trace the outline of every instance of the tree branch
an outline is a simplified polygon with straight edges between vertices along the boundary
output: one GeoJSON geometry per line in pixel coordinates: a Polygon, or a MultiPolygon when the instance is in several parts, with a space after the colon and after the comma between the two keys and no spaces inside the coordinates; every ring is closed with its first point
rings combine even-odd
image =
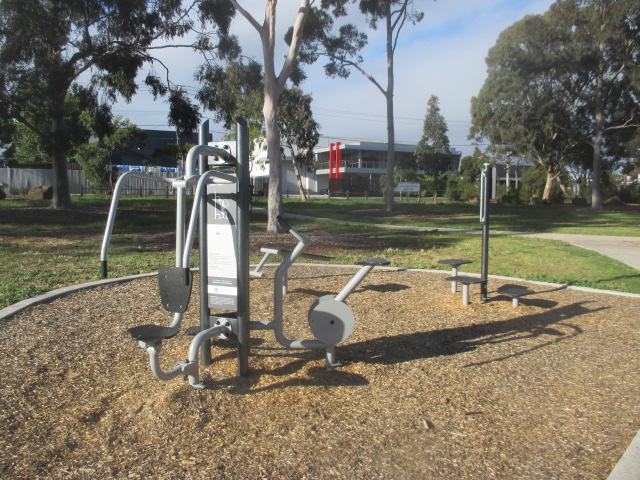
{"type": "Polygon", "coordinates": [[[251,14],[242,7],[239,4],[236,0],[229,0],[239,13],[248,20],[251,25],[260,33],[263,31],[264,27],[259,24],[251,14]]]}
{"type": "Polygon", "coordinates": [[[300,7],[294,23],[292,39],[286,56],[285,61],[277,80],[280,91],[285,87],[287,79],[289,78],[302,44],[302,36],[305,24],[310,12],[310,4],[309,0],[300,0],[300,7]]]}

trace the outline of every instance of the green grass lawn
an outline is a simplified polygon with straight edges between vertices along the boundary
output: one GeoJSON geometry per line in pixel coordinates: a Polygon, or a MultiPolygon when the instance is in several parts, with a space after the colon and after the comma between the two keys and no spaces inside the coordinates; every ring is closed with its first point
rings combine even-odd
{"type": "MultiPolygon", "coordinates": [[[[569,205],[501,205],[492,203],[489,207],[491,229],[498,231],[581,234],[623,236],[640,236],[640,206],[608,207],[597,211],[587,207],[576,207],[569,205]]],[[[413,197],[409,203],[396,201],[393,214],[389,215],[383,214],[381,199],[377,198],[366,200],[362,198],[324,200],[316,200],[305,202],[290,198],[284,200],[284,212],[376,224],[403,225],[444,228],[476,229],[481,228],[479,221],[479,206],[464,202],[443,202],[436,205],[430,202],[419,202],[413,197]]],[[[258,197],[255,201],[256,206],[266,207],[266,200],[258,197]]]]}
{"type": "MultiPolygon", "coordinates": [[[[47,201],[1,201],[0,208],[0,308],[51,289],[98,279],[100,270],[99,253],[110,199],[105,196],[74,197],[75,208],[69,211],[49,211],[47,201]]],[[[370,256],[382,256],[392,261],[395,267],[448,269],[437,262],[445,258],[467,258],[474,261],[464,271],[479,272],[481,253],[481,236],[450,232],[420,232],[375,228],[375,224],[386,224],[475,229],[480,228],[477,206],[460,203],[434,205],[411,203],[396,204],[396,213],[389,216],[382,214],[380,200],[335,200],[304,203],[289,198],[284,205],[285,212],[365,222],[362,226],[339,225],[318,221],[292,221],[302,231],[321,231],[374,239],[379,248],[368,251],[358,251],[357,255],[336,255],[333,263],[349,263],[370,256]]],[[[490,241],[490,274],[629,292],[640,293],[640,272],[607,257],[560,242],[492,234],[490,241]]],[[[158,197],[122,197],[109,253],[109,275],[113,277],[156,271],[160,265],[174,265],[175,200],[158,197]]],[[[568,207],[540,207],[491,205],[491,230],[548,232],[640,236],[639,208],[630,206],[617,209],[598,211],[568,207]]],[[[252,227],[264,228],[266,221],[264,214],[253,213],[252,227]]],[[[266,206],[264,199],[256,198],[256,207],[266,206]]]]}

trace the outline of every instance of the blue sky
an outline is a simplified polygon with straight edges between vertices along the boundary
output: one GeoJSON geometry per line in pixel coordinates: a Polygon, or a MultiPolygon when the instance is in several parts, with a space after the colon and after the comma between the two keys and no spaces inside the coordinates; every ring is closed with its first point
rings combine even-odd
{"type": "MultiPolygon", "coordinates": [[[[439,97],[441,111],[448,123],[450,143],[466,155],[474,150],[467,138],[470,122],[470,99],[479,92],[486,76],[484,59],[502,31],[528,14],[542,14],[552,5],[553,0],[416,0],[416,8],[425,13],[424,21],[416,25],[405,25],[395,57],[395,91],[396,141],[415,143],[419,141],[428,98],[433,94],[439,97]]],[[[386,113],[384,96],[363,76],[356,71],[346,80],[325,78],[321,61],[307,69],[308,79],[301,87],[313,96],[314,117],[321,125],[321,134],[333,137],[386,141],[386,113]]],[[[123,115],[144,128],[170,129],[166,122],[167,106],[162,99],[154,101],[142,87],[140,92],[130,104],[118,103],[114,108],[114,113],[123,115]]],[[[163,61],[172,67],[172,81],[185,86],[188,92],[195,92],[199,84],[191,78],[200,60],[197,55],[182,51],[163,51],[163,61]]],[[[365,69],[386,86],[386,62],[384,50],[384,32],[367,30],[369,44],[363,53],[365,69]]],[[[256,59],[262,60],[258,34],[238,15],[232,27],[242,43],[244,53],[256,59]]],[[[290,25],[298,4],[295,0],[279,2],[278,23],[281,36],[290,25]]],[[[261,23],[265,3],[260,0],[245,0],[244,2],[261,23]]],[[[224,132],[220,126],[212,125],[215,140],[221,138],[224,132]]],[[[367,28],[362,18],[356,15],[350,19],[362,28],[367,28]]],[[[205,119],[212,114],[203,111],[205,119]]]]}

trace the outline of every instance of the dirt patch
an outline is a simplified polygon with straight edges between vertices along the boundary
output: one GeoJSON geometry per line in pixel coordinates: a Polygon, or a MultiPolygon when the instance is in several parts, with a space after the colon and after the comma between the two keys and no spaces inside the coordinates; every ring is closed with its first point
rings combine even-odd
{"type": "MultiPolygon", "coordinates": [[[[109,479],[113,478],[206,479],[376,479],[604,479],[640,427],[637,411],[640,388],[640,299],[526,284],[537,293],[521,300],[518,309],[496,291],[504,282],[497,280],[490,282],[490,301],[464,307],[440,274],[377,270],[348,299],[357,321],[353,335],[335,351],[343,367],[327,373],[321,352],[291,351],[278,346],[270,332],[253,332],[249,377],[237,378],[233,346],[217,343],[213,350],[214,363],[200,372],[209,389],[195,390],[179,379],[161,383],[150,374],[147,355],[127,334],[126,328],[146,323],[169,324],[169,314],[160,308],[154,278],[77,293],[23,312],[0,324],[0,360],[5,370],[0,380],[0,470],[3,478],[109,479]]],[[[319,295],[338,292],[354,271],[338,268],[297,266],[293,267],[285,306],[286,334],[291,338],[311,338],[305,319],[309,305],[319,295]]],[[[272,317],[272,280],[268,278],[251,280],[252,320],[266,320],[272,317]]],[[[166,370],[185,358],[191,337],[179,335],[164,344],[160,363],[166,370]]],[[[198,324],[195,297],[185,319],[185,328],[198,324]]]]}

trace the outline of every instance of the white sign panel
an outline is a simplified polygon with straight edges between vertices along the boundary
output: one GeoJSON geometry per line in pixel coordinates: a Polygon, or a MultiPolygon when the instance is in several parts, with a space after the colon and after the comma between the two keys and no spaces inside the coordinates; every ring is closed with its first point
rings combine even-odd
{"type": "Polygon", "coordinates": [[[420,192],[420,184],[418,183],[401,182],[396,185],[396,186],[394,190],[395,192],[416,193],[420,192]]]}
{"type": "Polygon", "coordinates": [[[237,306],[237,197],[236,183],[232,184],[215,184],[207,186],[207,243],[208,303],[211,309],[235,310],[237,306]]]}

